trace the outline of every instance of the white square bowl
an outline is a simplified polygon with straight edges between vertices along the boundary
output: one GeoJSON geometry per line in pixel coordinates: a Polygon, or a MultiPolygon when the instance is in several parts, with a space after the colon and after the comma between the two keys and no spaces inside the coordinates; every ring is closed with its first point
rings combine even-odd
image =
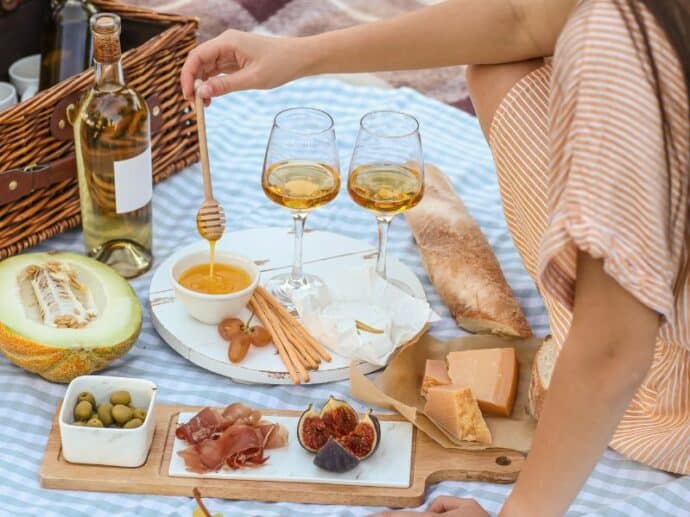
{"type": "Polygon", "coordinates": [[[75,463],[128,467],[139,467],[145,463],[151,445],[155,427],[154,403],[157,388],[155,384],[146,380],[133,378],[94,375],[76,377],[68,386],[60,413],[59,420],[63,456],[68,462],[75,463]],[[133,406],[146,408],[147,414],[141,427],[130,429],[87,427],[74,425],[73,412],[79,393],[87,391],[93,394],[98,404],[108,401],[111,391],[126,390],[130,392],[133,406]]]}

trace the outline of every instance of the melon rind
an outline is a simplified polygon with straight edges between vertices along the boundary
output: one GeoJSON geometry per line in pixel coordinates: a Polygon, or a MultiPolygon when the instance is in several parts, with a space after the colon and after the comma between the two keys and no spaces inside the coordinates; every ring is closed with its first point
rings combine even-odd
{"type": "Polygon", "coordinates": [[[134,291],[126,280],[109,267],[94,260],[77,254],[60,252],[56,253],[29,253],[0,261],[0,350],[14,364],[54,382],[66,383],[76,377],[102,369],[129,351],[140,333],[142,322],[142,309],[134,291]],[[106,309],[91,326],[81,329],[57,329],[48,327],[38,322],[28,319],[21,304],[11,302],[18,299],[17,275],[30,264],[42,264],[56,260],[70,263],[75,266],[86,269],[104,285],[107,302],[106,309]]]}

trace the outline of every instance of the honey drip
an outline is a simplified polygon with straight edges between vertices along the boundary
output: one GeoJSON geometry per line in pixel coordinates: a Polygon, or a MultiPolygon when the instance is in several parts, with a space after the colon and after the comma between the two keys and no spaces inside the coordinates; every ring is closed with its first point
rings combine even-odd
{"type": "Polygon", "coordinates": [[[209,257],[209,274],[212,280],[214,274],[215,254],[216,242],[217,241],[209,241],[209,246],[210,250],[209,257]]]}

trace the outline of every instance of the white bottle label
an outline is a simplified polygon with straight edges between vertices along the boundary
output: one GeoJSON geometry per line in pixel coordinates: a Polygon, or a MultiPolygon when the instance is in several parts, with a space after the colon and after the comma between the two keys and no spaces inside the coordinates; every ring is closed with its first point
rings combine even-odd
{"type": "Polygon", "coordinates": [[[151,147],[149,146],[144,152],[130,159],[114,162],[114,178],[116,209],[117,214],[127,213],[142,208],[152,200],[152,166],[151,147]]]}

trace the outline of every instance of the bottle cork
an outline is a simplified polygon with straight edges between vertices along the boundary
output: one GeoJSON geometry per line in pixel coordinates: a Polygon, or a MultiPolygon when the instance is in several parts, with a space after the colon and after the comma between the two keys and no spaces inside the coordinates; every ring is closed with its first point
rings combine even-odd
{"type": "Polygon", "coordinates": [[[94,60],[100,63],[112,63],[118,61],[121,56],[120,40],[121,22],[119,15],[108,13],[99,13],[91,17],[91,29],[93,37],[94,49],[94,60]]]}

